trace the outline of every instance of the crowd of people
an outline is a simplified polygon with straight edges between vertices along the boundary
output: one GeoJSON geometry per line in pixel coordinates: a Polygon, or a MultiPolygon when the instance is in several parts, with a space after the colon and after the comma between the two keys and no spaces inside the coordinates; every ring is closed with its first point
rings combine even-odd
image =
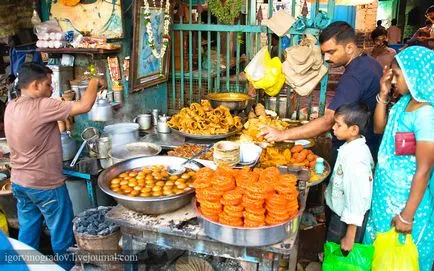
{"type": "Polygon", "coordinates": [[[327,62],[333,67],[344,66],[345,71],[337,85],[335,96],[326,110],[325,115],[302,126],[281,131],[265,126],[260,134],[270,141],[292,140],[316,136],[333,129],[333,172],[325,193],[327,234],[326,239],[340,244],[342,250],[351,251],[355,243],[373,244],[377,233],[389,231],[393,226],[399,233],[412,235],[418,250],[420,270],[431,271],[434,259],[434,101],[434,51],[422,46],[412,46],[403,50],[398,54],[386,48],[383,41],[387,38],[387,30],[380,28],[374,30],[372,37],[377,47],[372,50],[376,60],[356,47],[355,30],[345,22],[334,22],[322,31],[319,38],[321,49],[327,62]],[[402,140],[407,138],[408,142],[413,142],[412,150],[401,152],[402,140]],[[389,106],[393,98],[398,98],[396,104],[389,106]]]}

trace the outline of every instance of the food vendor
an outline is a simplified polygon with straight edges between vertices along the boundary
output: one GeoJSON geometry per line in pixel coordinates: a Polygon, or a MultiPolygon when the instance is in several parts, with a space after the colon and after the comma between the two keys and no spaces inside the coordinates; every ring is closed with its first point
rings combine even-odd
{"type": "MultiPolygon", "coordinates": [[[[314,137],[330,130],[334,123],[334,114],[336,109],[343,104],[352,103],[364,103],[368,105],[371,115],[375,108],[376,102],[376,98],[379,88],[379,82],[382,75],[382,69],[380,65],[376,60],[364,53],[361,49],[357,48],[355,30],[347,23],[342,21],[338,21],[331,24],[320,33],[319,40],[326,60],[333,67],[345,66],[345,71],[338,83],[335,96],[326,110],[325,115],[317,119],[311,121],[307,124],[299,127],[291,128],[282,131],[269,127],[263,127],[260,135],[264,136],[267,141],[276,141],[293,140],[314,137]]],[[[377,156],[378,149],[381,137],[373,133],[372,121],[371,121],[365,138],[370,149],[375,161],[377,156]]],[[[333,138],[332,158],[333,156],[332,167],[337,156],[337,149],[344,143],[333,138]]]]}
{"type": "MultiPolygon", "coordinates": [[[[88,88],[81,100],[73,102],[61,101],[50,98],[52,94],[52,70],[42,65],[34,63],[27,63],[22,66],[18,76],[18,84],[21,93],[17,98],[9,102],[5,112],[5,133],[10,149],[12,190],[17,202],[18,219],[20,227],[18,240],[38,250],[43,220],[45,220],[51,235],[51,242],[54,253],[58,255],[64,254],[74,241],[72,226],[73,210],[65,183],[65,177],[62,172],[62,151],[59,131],[57,121],[90,111],[95,101],[98,88],[105,85],[105,80],[95,78],[90,81],[88,88]]],[[[72,260],[59,261],[60,266],[68,270],[74,265],[72,260]]]]}

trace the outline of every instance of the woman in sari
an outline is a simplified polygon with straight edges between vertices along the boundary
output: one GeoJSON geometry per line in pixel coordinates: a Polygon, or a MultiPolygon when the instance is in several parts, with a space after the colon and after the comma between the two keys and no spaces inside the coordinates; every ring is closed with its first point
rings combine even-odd
{"type": "Polygon", "coordinates": [[[384,133],[378,156],[378,162],[374,177],[373,197],[371,210],[363,243],[373,244],[377,233],[389,231],[393,225],[398,233],[411,234],[418,250],[420,270],[427,271],[431,270],[434,258],[434,176],[433,172],[434,160],[434,51],[418,46],[414,46],[406,49],[396,55],[390,69],[385,67],[382,79],[380,92],[377,97],[377,105],[374,117],[374,131],[384,133]],[[415,155],[397,155],[395,147],[395,136],[397,132],[413,132],[416,139],[416,148],[415,155]],[[392,84],[402,96],[398,102],[393,106],[388,114],[386,109],[392,84]]]}

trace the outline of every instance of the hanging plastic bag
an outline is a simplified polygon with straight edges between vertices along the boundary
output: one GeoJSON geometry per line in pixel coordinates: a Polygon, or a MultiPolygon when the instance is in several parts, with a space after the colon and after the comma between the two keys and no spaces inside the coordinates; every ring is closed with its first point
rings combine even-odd
{"type": "Polygon", "coordinates": [[[374,247],[371,245],[358,244],[357,242],[347,256],[343,255],[339,244],[332,242],[326,242],[324,246],[324,261],[322,267],[322,271],[367,271],[371,270],[371,265],[374,252],[374,247]]]}
{"type": "Polygon", "coordinates": [[[418,256],[417,246],[414,243],[410,234],[405,235],[405,240],[403,244],[399,239],[400,234],[393,227],[390,231],[383,233],[378,233],[374,242],[375,251],[372,266],[372,271],[392,271],[396,270],[405,271],[419,271],[418,256]]]}
{"type": "Polygon", "coordinates": [[[267,51],[264,57],[265,74],[264,77],[259,80],[251,82],[256,89],[262,89],[266,90],[276,84],[278,76],[281,75],[282,71],[282,63],[281,63],[279,58],[275,56],[272,60],[268,51],[267,51]]]}
{"type": "Polygon", "coordinates": [[[261,79],[265,76],[265,61],[264,63],[268,53],[268,58],[269,60],[270,56],[268,52],[267,47],[263,47],[254,57],[246,67],[245,70],[247,79],[252,82],[257,81],[261,79]]]}
{"type": "Polygon", "coordinates": [[[285,76],[281,73],[278,77],[277,75],[276,83],[272,86],[264,90],[267,95],[271,96],[275,96],[280,93],[281,89],[282,89],[283,85],[285,82],[285,76]]]}
{"type": "Polygon", "coordinates": [[[9,236],[7,220],[6,216],[0,209],[0,230],[2,230],[5,234],[5,235],[9,236]]]}

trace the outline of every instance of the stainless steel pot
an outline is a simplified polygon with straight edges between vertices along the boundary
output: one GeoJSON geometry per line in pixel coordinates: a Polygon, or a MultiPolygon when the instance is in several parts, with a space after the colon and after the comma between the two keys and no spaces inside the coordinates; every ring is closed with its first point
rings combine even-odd
{"type": "Polygon", "coordinates": [[[63,157],[62,161],[68,161],[72,159],[73,159],[77,149],[76,142],[72,138],[69,132],[62,132],[61,135],[61,141],[63,157]]]}
{"type": "MultiPolygon", "coordinates": [[[[178,209],[191,202],[194,195],[194,190],[191,190],[184,193],[171,196],[142,198],[126,196],[113,192],[109,187],[109,182],[119,174],[125,171],[146,166],[157,165],[163,165],[168,166],[172,164],[180,164],[186,160],[186,159],[180,157],[166,156],[148,156],[150,157],[133,158],[111,166],[103,171],[98,178],[98,184],[102,191],[111,196],[120,204],[127,208],[140,213],[147,214],[159,214],[168,213],[178,209]]],[[[188,167],[194,170],[198,170],[200,166],[194,162],[188,165],[188,167]]]]}
{"type": "Polygon", "coordinates": [[[88,114],[89,119],[93,121],[108,121],[112,119],[113,117],[113,112],[112,107],[108,99],[100,98],[98,98],[93,106],[91,110],[88,114]]]}
{"type": "Polygon", "coordinates": [[[129,143],[136,142],[138,139],[138,134],[139,124],[135,123],[120,123],[116,124],[110,125],[104,127],[104,132],[109,135],[109,137],[112,143],[112,147],[117,146],[124,145],[129,143]]]}

